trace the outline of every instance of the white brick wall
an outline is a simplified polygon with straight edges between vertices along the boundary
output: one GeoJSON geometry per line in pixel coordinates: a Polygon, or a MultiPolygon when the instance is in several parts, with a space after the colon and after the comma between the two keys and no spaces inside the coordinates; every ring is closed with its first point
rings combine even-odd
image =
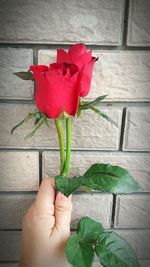
{"type": "MultiPolygon", "coordinates": [[[[99,57],[99,61],[95,64],[91,90],[87,98],[92,99],[103,94],[108,94],[107,99],[99,106],[116,122],[113,126],[91,112],[87,111],[78,119],[74,118],[73,127],[73,134],[70,176],[83,173],[92,163],[101,162],[115,164],[127,168],[144,190],[135,194],[116,196],[116,202],[112,194],[102,194],[95,191],[92,196],[78,191],[73,198],[74,207],[72,216],[71,229],[75,229],[78,221],[83,215],[88,215],[103,223],[104,227],[113,229],[129,241],[135,250],[140,261],[142,267],[150,267],[150,211],[149,207],[150,189],[150,136],[149,132],[150,120],[150,110],[149,106],[150,98],[150,24],[149,16],[150,0],[95,0],[37,1],[14,0],[10,0],[1,2],[0,19],[0,64],[0,210],[0,267],[16,267],[19,259],[21,226],[22,217],[34,199],[41,179],[47,176],[54,176],[59,174],[59,163],[58,142],[55,127],[52,121],[50,130],[45,126],[31,139],[24,141],[24,136],[32,130],[32,124],[28,124],[16,130],[13,136],[10,135],[11,128],[22,119],[28,112],[33,110],[34,83],[23,81],[12,75],[17,71],[26,71],[31,63],[48,64],[55,61],[57,47],[67,48],[69,43],[84,42],[93,50],[93,56],[99,57]]],[[[96,261],[93,267],[101,267],[96,261]]]]}
{"type": "Polygon", "coordinates": [[[34,85],[32,81],[28,82],[24,82],[23,80],[17,78],[13,73],[20,71],[28,70],[29,66],[29,65],[33,64],[33,53],[32,49],[23,49],[17,48],[19,49],[11,48],[0,48],[0,58],[1,62],[0,67],[0,98],[3,99],[33,99],[33,89],[34,85]]]}

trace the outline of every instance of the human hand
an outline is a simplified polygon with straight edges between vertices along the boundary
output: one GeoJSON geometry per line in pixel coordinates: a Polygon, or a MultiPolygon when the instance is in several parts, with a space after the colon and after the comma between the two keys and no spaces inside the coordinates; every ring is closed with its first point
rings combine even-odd
{"type": "Polygon", "coordinates": [[[69,198],[65,197],[62,193],[58,192],[57,195],[54,186],[54,178],[47,178],[43,180],[38,193],[35,201],[29,209],[24,217],[23,222],[22,239],[21,250],[21,254],[19,267],[66,267],[70,266],[67,262],[65,254],[65,246],[67,241],[70,236],[70,225],[72,205],[70,196],[69,198]]]}

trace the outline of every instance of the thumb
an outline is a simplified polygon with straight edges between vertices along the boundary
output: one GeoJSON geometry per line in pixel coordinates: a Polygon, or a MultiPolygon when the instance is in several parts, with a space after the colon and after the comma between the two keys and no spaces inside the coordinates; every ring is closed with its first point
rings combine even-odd
{"type": "Polygon", "coordinates": [[[55,201],[55,222],[57,229],[64,231],[65,230],[70,232],[70,225],[71,217],[72,205],[71,196],[68,197],[68,198],[65,196],[60,192],[58,192],[55,201]]]}

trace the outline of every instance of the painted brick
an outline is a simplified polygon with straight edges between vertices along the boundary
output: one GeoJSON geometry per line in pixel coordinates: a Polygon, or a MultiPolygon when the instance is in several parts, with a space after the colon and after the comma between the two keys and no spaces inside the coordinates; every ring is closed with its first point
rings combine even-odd
{"type": "MultiPolygon", "coordinates": [[[[149,153],[132,153],[112,152],[114,153],[106,152],[83,152],[72,151],[71,157],[70,176],[78,175],[82,175],[92,164],[97,163],[109,163],[113,165],[118,165],[124,168],[128,169],[133,176],[136,181],[141,185],[142,189],[146,192],[150,192],[150,157],[149,153]]],[[[44,152],[43,153],[43,177],[47,177],[59,175],[59,154],[58,152],[46,151],[44,152]]]]}
{"type": "Polygon", "coordinates": [[[14,261],[18,261],[20,256],[20,233],[19,231],[15,232],[11,231],[5,232],[7,231],[1,231],[0,234],[0,252],[1,250],[0,256],[0,260],[1,262],[5,261],[4,262],[8,261],[9,262],[14,261]]]}
{"type": "Polygon", "coordinates": [[[149,228],[150,224],[150,207],[149,203],[150,199],[150,195],[146,194],[147,195],[141,194],[134,194],[130,195],[125,195],[117,196],[116,205],[115,224],[114,224],[116,228],[149,228]]]}
{"type": "Polygon", "coordinates": [[[112,204],[113,198],[111,194],[92,194],[94,195],[86,194],[76,194],[78,195],[73,195],[73,208],[72,217],[71,228],[74,229],[75,229],[80,219],[85,216],[88,216],[92,218],[97,221],[101,222],[105,228],[110,228],[111,222],[112,208],[112,204]]]}
{"type": "Polygon", "coordinates": [[[140,259],[146,259],[150,260],[150,230],[144,230],[140,229],[136,230],[132,229],[133,230],[128,229],[130,230],[119,230],[115,231],[117,233],[121,236],[127,240],[134,250],[139,260],[140,259]]]}
{"type": "Polygon", "coordinates": [[[32,151],[0,151],[0,191],[31,191],[36,190],[38,189],[39,181],[39,157],[38,152],[32,151]]]}
{"type": "Polygon", "coordinates": [[[28,209],[32,203],[35,198],[35,196],[29,195],[1,195],[0,198],[0,219],[1,217],[0,224],[0,228],[3,229],[20,229],[21,227],[22,219],[25,213],[28,209]]]}
{"type": "Polygon", "coordinates": [[[0,267],[18,267],[18,263],[0,263],[0,267]]]}
{"type": "Polygon", "coordinates": [[[34,83],[31,81],[26,82],[16,77],[13,73],[21,71],[26,71],[30,68],[28,67],[33,64],[33,51],[30,49],[25,49],[5,48],[0,48],[0,58],[1,62],[0,67],[0,98],[3,99],[33,99],[34,83]]]}
{"type": "Polygon", "coordinates": [[[43,0],[42,2],[34,0],[30,1],[17,0],[12,4],[11,0],[6,1],[8,2],[3,1],[1,4],[0,22],[1,26],[0,35],[0,42],[13,43],[62,43],[83,42],[97,44],[105,44],[116,45],[121,44],[122,30],[122,24],[123,18],[122,18],[124,6],[124,0],[100,1],[98,0],[88,1],[81,0],[71,1],[67,0],[62,2],[61,0],[49,1],[43,0]]]}
{"type": "MultiPolygon", "coordinates": [[[[71,228],[75,229],[80,218],[84,216],[90,216],[95,219],[100,221],[104,224],[105,228],[109,228],[110,226],[111,221],[112,205],[112,195],[108,194],[97,194],[91,195],[87,194],[83,194],[81,195],[74,195],[73,198],[73,210],[72,217],[71,228]],[[98,202],[100,204],[100,208],[98,211],[97,206],[98,202]]],[[[20,229],[23,216],[35,198],[35,196],[31,195],[2,195],[4,196],[0,196],[0,228],[3,229],[20,229]]]]}
{"type": "Polygon", "coordinates": [[[141,267],[149,267],[150,265],[150,260],[142,260],[140,261],[141,267]]]}
{"type": "MultiPolygon", "coordinates": [[[[74,118],[73,123],[73,129],[72,148],[95,149],[108,149],[117,150],[119,147],[120,132],[121,124],[122,113],[122,109],[118,108],[105,108],[104,111],[114,120],[116,124],[112,125],[105,120],[98,117],[94,112],[90,111],[84,112],[81,118],[74,118]]],[[[27,114],[33,110],[33,106],[25,104],[1,104],[0,107],[0,147],[26,147],[31,148],[39,147],[58,148],[58,140],[56,131],[54,121],[51,122],[51,127],[50,129],[45,126],[36,133],[34,137],[27,140],[23,140],[25,135],[34,129],[31,123],[23,126],[19,129],[11,136],[10,132],[12,127],[22,120],[27,114]]]]}
{"type": "Polygon", "coordinates": [[[149,0],[131,0],[130,3],[129,15],[128,28],[127,44],[130,46],[150,46],[150,22],[149,18],[150,2],[149,0]]]}
{"type": "MultiPolygon", "coordinates": [[[[150,230],[116,230],[117,233],[128,241],[135,251],[139,259],[141,259],[142,264],[148,264],[148,260],[150,260],[150,230]]],[[[8,231],[10,232],[2,231],[0,233],[0,252],[1,250],[0,257],[0,262],[5,261],[3,262],[10,261],[17,261],[19,260],[20,250],[20,232],[16,232],[8,231]]],[[[144,265],[141,267],[148,267],[148,265],[144,266],[144,265]]],[[[93,267],[97,267],[97,264],[96,266],[93,267]]]]}
{"type": "MultiPolygon", "coordinates": [[[[92,83],[90,92],[87,98],[89,99],[93,99],[100,95],[109,95],[105,100],[112,101],[150,101],[150,79],[149,81],[150,73],[150,52],[146,51],[101,51],[94,50],[92,54],[100,59],[95,63],[92,83]]],[[[38,60],[39,64],[44,64],[48,65],[51,63],[56,61],[56,50],[39,50],[38,60]]]]}
{"type": "Polygon", "coordinates": [[[127,110],[126,123],[124,137],[123,150],[128,151],[126,150],[141,151],[149,151],[150,149],[150,133],[149,129],[150,125],[150,108],[144,108],[140,107],[142,108],[128,108],[127,110]]]}

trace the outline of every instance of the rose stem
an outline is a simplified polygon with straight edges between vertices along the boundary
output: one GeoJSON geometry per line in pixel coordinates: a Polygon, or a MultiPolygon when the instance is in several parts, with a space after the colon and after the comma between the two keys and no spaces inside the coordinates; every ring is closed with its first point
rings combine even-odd
{"type": "Polygon", "coordinates": [[[58,118],[56,120],[55,118],[55,123],[57,130],[59,142],[60,154],[60,174],[62,174],[64,168],[65,156],[65,151],[64,140],[63,129],[62,124],[62,120],[58,118]]]}
{"type": "Polygon", "coordinates": [[[64,166],[64,169],[62,174],[63,176],[67,176],[69,171],[70,164],[71,148],[71,122],[72,122],[70,117],[66,119],[66,158],[64,166]]]}

